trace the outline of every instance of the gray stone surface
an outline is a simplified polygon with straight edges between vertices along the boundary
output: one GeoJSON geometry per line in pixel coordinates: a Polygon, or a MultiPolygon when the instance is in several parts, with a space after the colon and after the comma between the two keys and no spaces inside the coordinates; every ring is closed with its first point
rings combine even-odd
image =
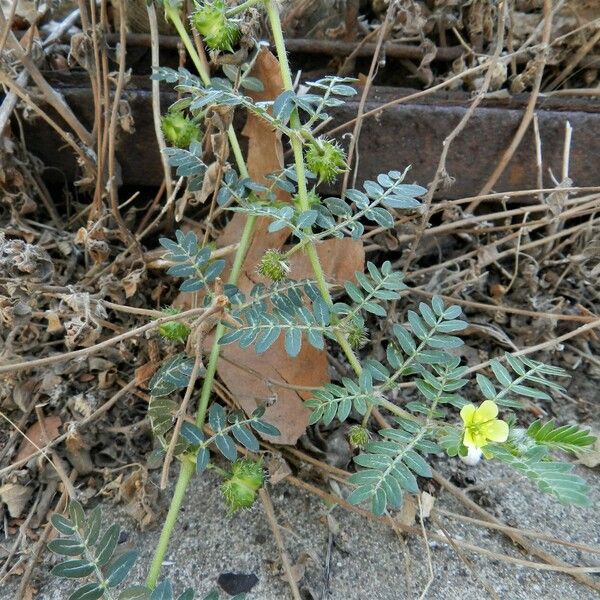
{"type": "MultiPolygon", "coordinates": [[[[449,545],[429,542],[430,564],[423,539],[401,538],[392,529],[331,507],[283,482],[270,488],[274,506],[292,562],[304,562],[306,569],[299,585],[305,597],[323,600],[398,600],[424,598],[443,600],[491,597],[490,588],[502,600],[531,600],[539,598],[562,600],[591,600],[600,596],[565,574],[535,570],[464,552],[462,559],[449,545]],[[340,528],[333,537],[327,584],[325,567],[330,531],[326,522],[328,512],[340,528]],[[428,589],[429,563],[434,577],[428,589]]],[[[228,518],[219,494],[216,477],[207,475],[193,482],[162,572],[174,580],[180,592],[184,586],[193,586],[199,599],[215,586],[219,573],[255,573],[259,581],[248,600],[288,600],[292,596],[282,575],[279,556],[269,525],[259,505],[250,511],[228,518]]],[[[481,464],[476,467],[467,467],[445,459],[437,466],[448,475],[458,470],[475,478],[476,497],[507,523],[550,533],[562,539],[600,546],[600,521],[597,510],[600,497],[599,474],[590,469],[578,468],[578,472],[590,481],[595,507],[586,509],[564,507],[541,495],[530,484],[498,464],[481,464]]],[[[440,521],[454,539],[470,542],[489,549],[527,560],[538,560],[522,553],[497,532],[460,524],[439,516],[440,521]]],[[[129,535],[125,544],[134,545],[142,551],[134,579],[142,581],[159,533],[157,528],[140,533],[121,509],[106,505],[106,519],[117,519],[129,535]]],[[[48,577],[48,570],[55,558],[46,555],[34,578],[41,600],[67,599],[72,585],[48,577]]],[[[575,564],[600,565],[600,555],[588,555],[558,546],[539,543],[557,556],[575,564]]],[[[464,511],[448,494],[442,492],[435,505],[457,512],[464,511]]],[[[0,598],[14,598],[17,581],[12,581],[0,594],[0,598]]],[[[433,523],[425,522],[429,531],[437,530],[433,523]]]]}

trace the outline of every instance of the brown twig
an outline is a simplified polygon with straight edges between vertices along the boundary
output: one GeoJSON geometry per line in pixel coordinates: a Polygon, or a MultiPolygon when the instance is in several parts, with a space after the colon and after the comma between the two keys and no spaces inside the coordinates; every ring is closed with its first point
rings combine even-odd
{"type": "Polygon", "coordinates": [[[504,44],[506,20],[508,9],[507,4],[508,0],[503,0],[498,7],[497,37],[494,52],[491,58],[481,86],[475,98],[459,122],[449,135],[443,141],[441,155],[432,181],[423,202],[423,212],[414,238],[403,264],[402,270],[407,273],[414,258],[422,236],[431,218],[431,207],[434,195],[437,191],[441,181],[449,176],[446,170],[446,162],[449,150],[453,142],[464,129],[487,92],[496,70],[504,44]]]}
{"type": "Polygon", "coordinates": [[[217,308],[195,308],[175,315],[165,316],[117,336],[110,338],[92,346],[69,352],[29,361],[0,365],[0,373],[12,372],[25,369],[31,369],[36,368],[50,364],[71,360],[96,353],[104,348],[112,346],[120,342],[161,326],[163,324],[199,315],[203,320],[216,312],[217,308]]]}
{"type": "MultiPolygon", "coordinates": [[[[173,182],[171,174],[171,168],[168,162],[168,159],[164,152],[166,145],[161,125],[160,88],[160,82],[156,79],[152,79],[152,107],[155,133],[158,145],[164,172],[164,184],[166,188],[167,198],[172,196],[173,190],[173,182]]],[[[147,8],[148,18],[150,27],[151,45],[151,67],[153,72],[160,67],[159,58],[159,39],[157,17],[154,3],[148,3],[147,8]]],[[[141,225],[140,229],[144,228],[141,225]]]]}
{"type": "Polygon", "coordinates": [[[281,533],[275,514],[269,493],[265,488],[260,488],[259,493],[264,510],[266,516],[274,536],[280,555],[284,572],[290,588],[294,600],[302,600],[293,572],[291,563],[282,538],[281,533]]]}
{"type": "Polygon", "coordinates": [[[348,168],[344,174],[341,193],[342,198],[345,196],[351,171],[354,173],[353,180],[355,182],[358,171],[358,158],[355,165],[353,165],[354,152],[357,148],[361,129],[364,110],[374,78],[376,69],[380,58],[381,49],[392,23],[392,16],[396,10],[395,3],[390,3],[383,22],[379,27],[375,51],[372,58],[368,74],[363,87],[352,134],[347,156],[347,162],[348,168]]]}
{"type": "MultiPolygon", "coordinates": [[[[76,428],[79,429],[94,421],[100,416],[112,408],[119,400],[136,386],[137,382],[134,380],[125,385],[115,394],[101,406],[90,415],[76,424],[76,428]]],[[[73,432],[68,432],[59,436],[41,448],[36,449],[31,455],[0,470],[0,477],[9,473],[13,470],[19,468],[24,465],[39,454],[43,454],[66,439],[73,432]]]]}
{"type": "MultiPolygon", "coordinates": [[[[540,56],[540,60],[533,86],[523,117],[515,135],[509,146],[503,154],[497,166],[480,191],[480,195],[488,194],[500,177],[513,156],[521,141],[531,122],[539,94],[546,62],[548,58],[552,19],[552,0],[544,0],[544,24],[540,56]]],[[[475,200],[467,209],[468,212],[473,213],[480,203],[475,200]]]]}

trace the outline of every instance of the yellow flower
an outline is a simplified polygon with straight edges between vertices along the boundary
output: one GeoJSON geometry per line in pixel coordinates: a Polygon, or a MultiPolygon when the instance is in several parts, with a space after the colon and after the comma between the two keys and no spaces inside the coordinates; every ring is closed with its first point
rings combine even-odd
{"type": "Polygon", "coordinates": [[[463,443],[467,448],[483,448],[489,441],[494,442],[504,442],[508,439],[509,428],[508,423],[496,418],[498,414],[498,407],[494,401],[486,400],[478,407],[472,404],[465,405],[460,412],[465,428],[463,443]]]}

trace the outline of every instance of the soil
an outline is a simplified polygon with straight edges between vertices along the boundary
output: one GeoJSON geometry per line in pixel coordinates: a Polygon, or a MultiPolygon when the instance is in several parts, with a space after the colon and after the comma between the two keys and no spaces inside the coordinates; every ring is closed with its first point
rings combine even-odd
{"type": "MultiPolygon", "coordinates": [[[[599,595],[563,573],[530,569],[462,551],[460,556],[451,546],[431,541],[427,547],[421,538],[399,536],[390,528],[325,504],[283,482],[269,488],[290,559],[301,576],[299,586],[304,598],[323,600],[410,600],[418,598],[457,600],[467,597],[492,598],[491,589],[502,600],[531,600],[541,598],[568,600],[594,600],[599,595]],[[333,529],[327,525],[328,516],[334,523],[333,529]]],[[[258,581],[248,597],[257,600],[286,600],[292,597],[282,573],[280,558],[268,523],[260,506],[227,519],[215,476],[208,475],[193,479],[162,573],[172,578],[177,590],[191,585],[200,599],[216,586],[218,578],[226,573],[256,575],[258,581]]],[[[575,471],[590,482],[592,506],[586,510],[561,506],[548,496],[542,495],[527,481],[500,465],[483,462],[472,468],[452,460],[441,459],[436,466],[448,479],[471,486],[470,497],[512,526],[546,532],[562,540],[596,546],[600,545],[600,522],[596,516],[600,499],[600,475],[598,471],[579,466],[575,471]]],[[[538,561],[521,551],[503,536],[495,531],[461,523],[437,515],[437,524],[425,519],[426,531],[440,533],[439,523],[456,542],[463,541],[523,560],[538,561]]],[[[142,581],[159,533],[156,526],[141,533],[122,508],[104,503],[104,514],[122,524],[122,549],[137,548],[142,554],[130,581],[142,581]]],[[[38,590],[36,600],[63,600],[72,590],[71,584],[47,576],[53,560],[47,553],[32,582],[38,590]]],[[[598,564],[593,555],[537,541],[538,545],[571,564],[598,564]]],[[[463,514],[461,506],[449,493],[441,492],[434,507],[463,514]]],[[[12,599],[19,581],[14,578],[0,594],[0,598],[12,599]]]]}

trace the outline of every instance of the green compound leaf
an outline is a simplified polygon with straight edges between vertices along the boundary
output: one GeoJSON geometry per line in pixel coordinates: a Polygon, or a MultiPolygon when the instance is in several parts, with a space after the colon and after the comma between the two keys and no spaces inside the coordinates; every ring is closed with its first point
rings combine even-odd
{"type": "Polygon", "coordinates": [[[99,583],[94,582],[86,584],[79,588],[69,596],[69,600],[97,600],[103,596],[104,592],[103,586],[99,583]]]}
{"type": "Polygon", "coordinates": [[[149,600],[151,593],[149,589],[144,586],[138,585],[134,585],[127,588],[120,593],[118,599],[121,600],[149,600]]]}
{"type": "Polygon", "coordinates": [[[196,459],[196,472],[199,474],[205,470],[208,465],[210,458],[210,454],[207,448],[202,447],[198,451],[196,459]]]}
{"type": "Polygon", "coordinates": [[[556,426],[553,420],[549,421],[544,424],[539,420],[532,423],[527,430],[527,435],[532,438],[539,444],[549,447],[565,451],[574,451],[594,444],[597,438],[592,435],[589,429],[582,429],[575,425],[556,426]]]}
{"type": "Polygon", "coordinates": [[[112,562],[105,574],[107,587],[115,587],[123,582],[134,565],[139,555],[138,551],[132,550],[126,552],[112,562]]]}
{"type": "Polygon", "coordinates": [[[193,369],[194,361],[186,355],[182,353],[174,356],[166,361],[155,374],[152,378],[149,384],[150,393],[154,397],[159,397],[166,396],[180,389],[187,387],[193,369]]]}
{"type": "Polygon", "coordinates": [[[120,528],[118,524],[113,524],[105,532],[98,543],[95,550],[96,556],[96,561],[99,566],[103,566],[109,562],[117,546],[120,533],[120,528]]]}
{"type": "Polygon", "coordinates": [[[167,579],[161,581],[151,593],[150,600],[173,600],[173,591],[171,581],[167,579]]]}
{"type": "Polygon", "coordinates": [[[426,461],[416,450],[417,446],[422,454],[437,449],[437,445],[426,442],[427,429],[419,428],[416,433],[411,434],[397,430],[386,429],[379,432],[383,440],[367,443],[363,452],[354,458],[354,463],[367,468],[350,475],[349,482],[360,486],[350,494],[348,501],[356,505],[370,499],[372,512],[382,516],[388,505],[397,509],[402,504],[403,492],[417,493],[418,487],[415,475],[431,477],[431,469],[426,461]]]}
{"type": "Polygon", "coordinates": [[[572,465],[565,463],[549,460],[546,449],[539,446],[533,448],[522,454],[515,454],[505,447],[498,445],[489,445],[489,449],[495,458],[507,464],[534,482],[540,490],[557,498],[561,504],[585,507],[590,505],[589,490],[585,480],[572,473],[572,465]]]}
{"type": "Polygon", "coordinates": [[[203,433],[200,428],[193,424],[188,422],[183,422],[180,433],[183,438],[190,444],[194,446],[199,446],[204,442],[205,438],[203,433]]]}
{"type": "Polygon", "coordinates": [[[64,535],[72,535],[76,533],[76,529],[72,521],[57,512],[51,515],[50,521],[53,527],[60,533],[64,535]]]}
{"type": "Polygon", "coordinates": [[[82,543],[76,539],[61,539],[53,540],[47,544],[48,549],[57,554],[68,556],[79,556],[84,553],[85,549],[82,543]]]}
{"type": "Polygon", "coordinates": [[[94,564],[89,562],[88,560],[80,559],[75,559],[60,563],[51,569],[51,575],[61,577],[73,579],[84,578],[88,576],[94,572],[95,568],[94,564]]]}

